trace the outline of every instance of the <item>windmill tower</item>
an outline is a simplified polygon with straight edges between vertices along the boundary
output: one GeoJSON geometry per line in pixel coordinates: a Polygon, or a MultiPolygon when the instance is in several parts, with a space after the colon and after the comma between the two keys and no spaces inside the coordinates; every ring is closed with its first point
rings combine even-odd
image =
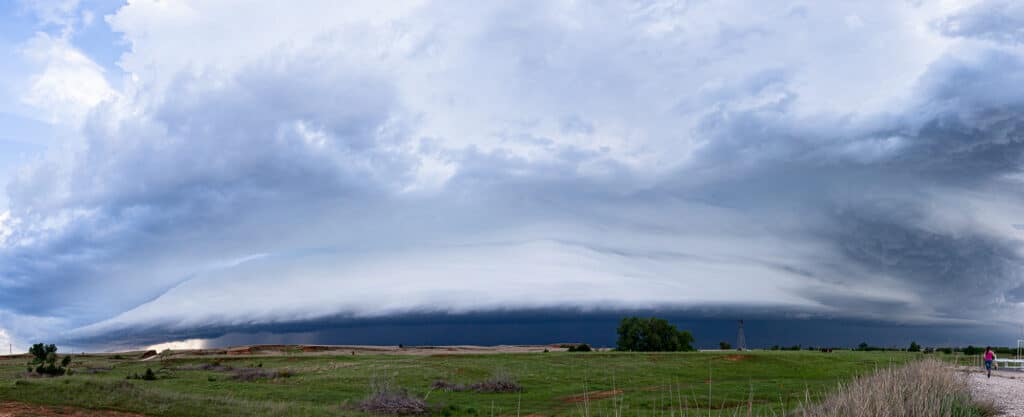
{"type": "Polygon", "coordinates": [[[745,338],[744,333],[744,324],[743,320],[738,320],[738,331],[736,349],[740,351],[746,350],[745,338]]]}

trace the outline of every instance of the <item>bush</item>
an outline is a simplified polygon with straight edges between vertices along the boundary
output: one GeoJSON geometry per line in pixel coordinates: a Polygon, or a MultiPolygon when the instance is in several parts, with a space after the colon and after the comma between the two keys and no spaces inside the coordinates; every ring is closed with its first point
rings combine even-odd
{"type": "Polygon", "coordinates": [[[431,384],[431,389],[449,392],[457,392],[474,391],[480,393],[505,393],[520,392],[524,389],[513,376],[503,371],[499,371],[487,379],[473,384],[466,385],[454,383],[443,380],[438,380],[431,384]]]}
{"type": "Polygon", "coordinates": [[[385,377],[373,377],[370,383],[371,394],[359,404],[358,409],[367,413],[391,415],[421,415],[430,413],[430,408],[424,400],[410,395],[408,391],[395,385],[393,381],[385,377]]]}
{"type": "Polygon", "coordinates": [[[914,341],[912,341],[908,348],[908,352],[920,352],[921,350],[921,346],[914,341]]]}
{"type": "Polygon", "coordinates": [[[522,391],[522,387],[512,375],[502,371],[498,371],[490,378],[472,385],[471,387],[474,391],[482,393],[503,393],[518,392],[522,391]]]}
{"type": "Polygon", "coordinates": [[[731,348],[731,344],[727,342],[723,341],[722,340],[719,344],[719,348],[722,350],[730,350],[731,348]]]}
{"type": "Polygon", "coordinates": [[[666,320],[654,317],[643,319],[636,317],[623,318],[618,329],[618,337],[617,346],[618,350],[627,351],[649,352],[662,351],[694,351],[692,344],[694,340],[692,334],[687,331],[680,331],[666,320]]]}
{"type": "Polygon", "coordinates": [[[144,374],[141,379],[143,380],[152,381],[157,379],[155,374],[154,373],[151,368],[147,368],[144,374]]]}
{"type": "Polygon", "coordinates": [[[29,353],[33,355],[33,360],[28,364],[31,373],[31,366],[36,365],[34,370],[37,374],[49,376],[55,376],[66,375],[67,369],[71,362],[71,356],[66,356],[60,361],[60,365],[57,364],[57,347],[53,344],[46,345],[42,343],[36,343],[30,348],[29,353]]]}
{"type": "Polygon", "coordinates": [[[584,343],[583,344],[575,345],[570,345],[568,348],[568,352],[590,352],[593,350],[592,349],[588,344],[584,343]]]}
{"type": "Polygon", "coordinates": [[[254,381],[262,379],[269,379],[288,378],[292,376],[291,371],[285,370],[280,371],[272,370],[267,370],[260,368],[240,368],[233,373],[232,379],[243,381],[254,381]]]}
{"type": "Polygon", "coordinates": [[[437,390],[447,392],[461,392],[469,390],[466,385],[453,383],[443,380],[437,380],[431,384],[430,389],[437,390]]]}

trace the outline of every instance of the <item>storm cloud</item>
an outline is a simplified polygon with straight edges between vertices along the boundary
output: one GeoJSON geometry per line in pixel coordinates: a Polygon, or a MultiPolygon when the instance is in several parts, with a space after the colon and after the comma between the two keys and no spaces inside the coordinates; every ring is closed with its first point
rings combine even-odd
{"type": "MultiPolygon", "coordinates": [[[[552,1],[491,4],[472,2],[251,4],[137,1],[124,5],[102,20],[130,47],[109,71],[87,58],[75,71],[56,71],[78,61],[46,58],[40,77],[88,73],[88,90],[51,100],[27,90],[24,106],[45,109],[67,133],[9,177],[0,222],[0,335],[21,343],[59,333],[69,344],[125,343],[124,334],[149,342],[357,320],[524,311],[672,310],[709,318],[736,315],[856,320],[919,326],[1014,326],[998,318],[1020,314],[1024,281],[1019,210],[1024,182],[1024,60],[1019,23],[1024,9],[1002,1],[951,7],[939,2],[882,2],[858,4],[658,2],[581,3],[552,1]]],[[[80,57],[72,30],[58,37],[34,37],[24,45],[36,54],[80,57]]]]}

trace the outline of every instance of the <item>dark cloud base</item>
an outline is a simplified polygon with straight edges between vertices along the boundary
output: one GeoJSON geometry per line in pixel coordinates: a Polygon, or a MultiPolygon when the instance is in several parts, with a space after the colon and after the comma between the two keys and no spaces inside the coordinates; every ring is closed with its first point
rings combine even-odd
{"type": "Polygon", "coordinates": [[[1012,330],[994,326],[894,324],[890,322],[848,319],[788,318],[781,314],[764,314],[734,318],[701,316],[688,311],[604,311],[600,312],[542,311],[532,310],[451,315],[447,314],[417,314],[369,319],[334,318],[311,321],[254,326],[244,326],[188,331],[170,331],[158,329],[139,330],[133,335],[123,335],[113,340],[69,341],[94,350],[117,350],[171,341],[197,338],[206,339],[210,348],[252,344],[458,345],[491,345],[546,344],[565,342],[584,342],[599,346],[615,346],[617,322],[623,317],[631,315],[662,317],[693,333],[700,348],[717,348],[720,340],[735,344],[738,318],[745,319],[745,335],[749,348],[764,348],[780,345],[851,347],[863,342],[878,346],[902,347],[914,340],[927,346],[1015,345],[1016,336],[1012,330]]]}

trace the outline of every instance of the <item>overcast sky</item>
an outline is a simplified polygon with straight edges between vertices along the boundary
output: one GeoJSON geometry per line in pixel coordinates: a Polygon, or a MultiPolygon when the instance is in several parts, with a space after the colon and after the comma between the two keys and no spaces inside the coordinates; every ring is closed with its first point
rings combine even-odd
{"type": "Polygon", "coordinates": [[[17,0],[0,3],[0,239],[0,343],[21,346],[40,340],[101,344],[130,333],[151,340],[335,320],[504,311],[671,309],[706,316],[765,314],[777,318],[866,320],[882,323],[1017,331],[1024,303],[1024,6],[1012,1],[717,2],[703,1],[297,1],[17,0]]]}

